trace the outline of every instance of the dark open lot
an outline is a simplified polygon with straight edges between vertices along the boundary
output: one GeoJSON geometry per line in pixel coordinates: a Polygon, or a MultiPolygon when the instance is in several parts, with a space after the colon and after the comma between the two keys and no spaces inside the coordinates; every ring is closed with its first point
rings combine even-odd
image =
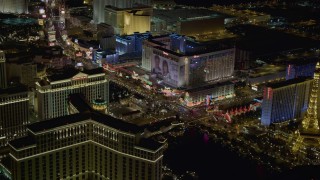
{"type": "Polygon", "coordinates": [[[261,56],[279,53],[279,52],[286,51],[301,49],[306,49],[315,47],[319,47],[320,42],[315,40],[310,39],[301,37],[295,35],[282,32],[276,30],[268,29],[264,27],[249,25],[239,25],[234,27],[229,28],[229,30],[236,34],[240,35],[242,37],[236,42],[237,46],[244,50],[253,51],[255,56],[261,56]]]}

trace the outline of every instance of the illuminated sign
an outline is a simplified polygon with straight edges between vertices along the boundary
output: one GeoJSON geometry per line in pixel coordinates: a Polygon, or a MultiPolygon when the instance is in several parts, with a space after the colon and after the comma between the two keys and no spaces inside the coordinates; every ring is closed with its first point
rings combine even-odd
{"type": "Polygon", "coordinates": [[[45,25],[44,24],[44,20],[42,19],[38,19],[38,24],[41,26],[45,25]]]}
{"type": "Polygon", "coordinates": [[[56,41],[56,32],[55,31],[51,31],[49,32],[48,33],[48,38],[50,42],[56,41]]]}
{"type": "Polygon", "coordinates": [[[73,80],[82,80],[87,79],[87,76],[82,76],[80,77],[75,77],[71,79],[73,80]]]}
{"type": "Polygon", "coordinates": [[[256,85],[252,85],[251,89],[257,91],[258,91],[258,87],[256,85]]]}
{"type": "Polygon", "coordinates": [[[81,57],[82,56],[82,52],[78,51],[80,52],[78,52],[75,54],[77,57],[81,57]]]}
{"type": "Polygon", "coordinates": [[[75,65],[78,67],[83,66],[83,63],[81,62],[79,62],[75,65]]]}
{"type": "Polygon", "coordinates": [[[54,42],[50,42],[49,45],[50,46],[55,46],[55,43],[54,42]]]}
{"type": "Polygon", "coordinates": [[[41,14],[45,14],[45,10],[43,9],[39,9],[39,13],[41,14]]]}
{"type": "Polygon", "coordinates": [[[164,56],[165,55],[169,55],[169,54],[163,51],[164,56]]]}
{"type": "Polygon", "coordinates": [[[61,13],[62,15],[65,14],[65,11],[62,7],[61,13]]]}

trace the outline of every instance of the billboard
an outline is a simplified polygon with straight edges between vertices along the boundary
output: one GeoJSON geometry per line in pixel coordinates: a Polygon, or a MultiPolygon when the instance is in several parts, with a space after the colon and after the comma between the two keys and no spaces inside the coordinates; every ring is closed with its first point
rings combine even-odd
{"type": "Polygon", "coordinates": [[[152,64],[152,72],[153,74],[157,74],[158,77],[163,79],[163,82],[166,84],[174,86],[178,86],[179,75],[178,72],[179,71],[178,67],[178,62],[173,61],[161,56],[157,55],[153,55],[152,64]]]}

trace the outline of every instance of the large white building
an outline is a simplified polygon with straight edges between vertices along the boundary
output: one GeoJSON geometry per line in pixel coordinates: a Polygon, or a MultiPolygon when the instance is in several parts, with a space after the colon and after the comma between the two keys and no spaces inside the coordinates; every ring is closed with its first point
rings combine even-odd
{"type": "Polygon", "coordinates": [[[134,34],[132,33],[138,32],[143,33],[147,31],[150,31],[151,27],[151,18],[153,10],[152,7],[145,6],[141,6],[130,8],[123,9],[112,6],[106,6],[105,11],[105,18],[104,22],[107,24],[111,25],[114,29],[115,34],[122,35],[126,34],[127,35],[134,34]]]}
{"type": "Polygon", "coordinates": [[[91,101],[101,98],[108,101],[108,82],[102,68],[98,68],[96,69],[79,71],[74,69],[69,69],[59,72],[47,77],[36,83],[36,93],[38,110],[38,116],[40,120],[53,118],[66,115],[68,114],[67,109],[67,99],[70,94],[75,93],[82,93],[90,103],[91,101]]]}
{"type": "Polygon", "coordinates": [[[135,6],[143,5],[152,6],[152,1],[150,0],[94,0],[93,3],[93,10],[94,10],[93,14],[93,18],[96,23],[101,23],[105,22],[105,7],[107,6],[111,6],[120,9],[127,9],[132,8],[135,6]]]}
{"type": "Polygon", "coordinates": [[[144,128],[123,121],[110,116],[93,111],[89,106],[81,103],[81,99],[76,98],[77,103],[70,103],[76,112],[78,109],[78,113],[49,120],[36,123],[28,126],[28,136],[10,142],[10,154],[9,161],[1,162],[7,170],[6,175],[13,179],[23,179],[27,180],[42,179],[69,179],[88,180],[86,179],[101,180],[161,180],[162,172],[162,162],[164,145],[149,138],[143,137],[144,128]],[[9,162],[8,164],[3,162],[9,162]]]}
{"type": "Polygon", "coordinates": [[[26,13],[28,9],[28,0],[0,0],[0,12],[9,13],[26,13]]]}
{"type": "Polygon", "coordinates": [[[142,68],[151,72],[151,75],[163,80],[164,84],[174,87],[193,87],[206,84],[206,83],[223,81],[232,77],[234,71],[235,55],[235,48],[222,48],[208,49],[207,45],[203,45],[196,42],[189,41],[186,37],[174,34],[170,35],[167,35],[151,38],[143,42],[142,57],[142,68]]]}

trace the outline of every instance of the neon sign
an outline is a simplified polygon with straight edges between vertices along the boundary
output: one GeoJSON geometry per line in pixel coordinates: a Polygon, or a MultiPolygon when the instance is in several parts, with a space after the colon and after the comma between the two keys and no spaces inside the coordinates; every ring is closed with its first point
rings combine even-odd
{"type": "Polygon", "coordinates": [[[169,55],[169,54],[163,51],[164,56],[165,55],[169,55]]]}

